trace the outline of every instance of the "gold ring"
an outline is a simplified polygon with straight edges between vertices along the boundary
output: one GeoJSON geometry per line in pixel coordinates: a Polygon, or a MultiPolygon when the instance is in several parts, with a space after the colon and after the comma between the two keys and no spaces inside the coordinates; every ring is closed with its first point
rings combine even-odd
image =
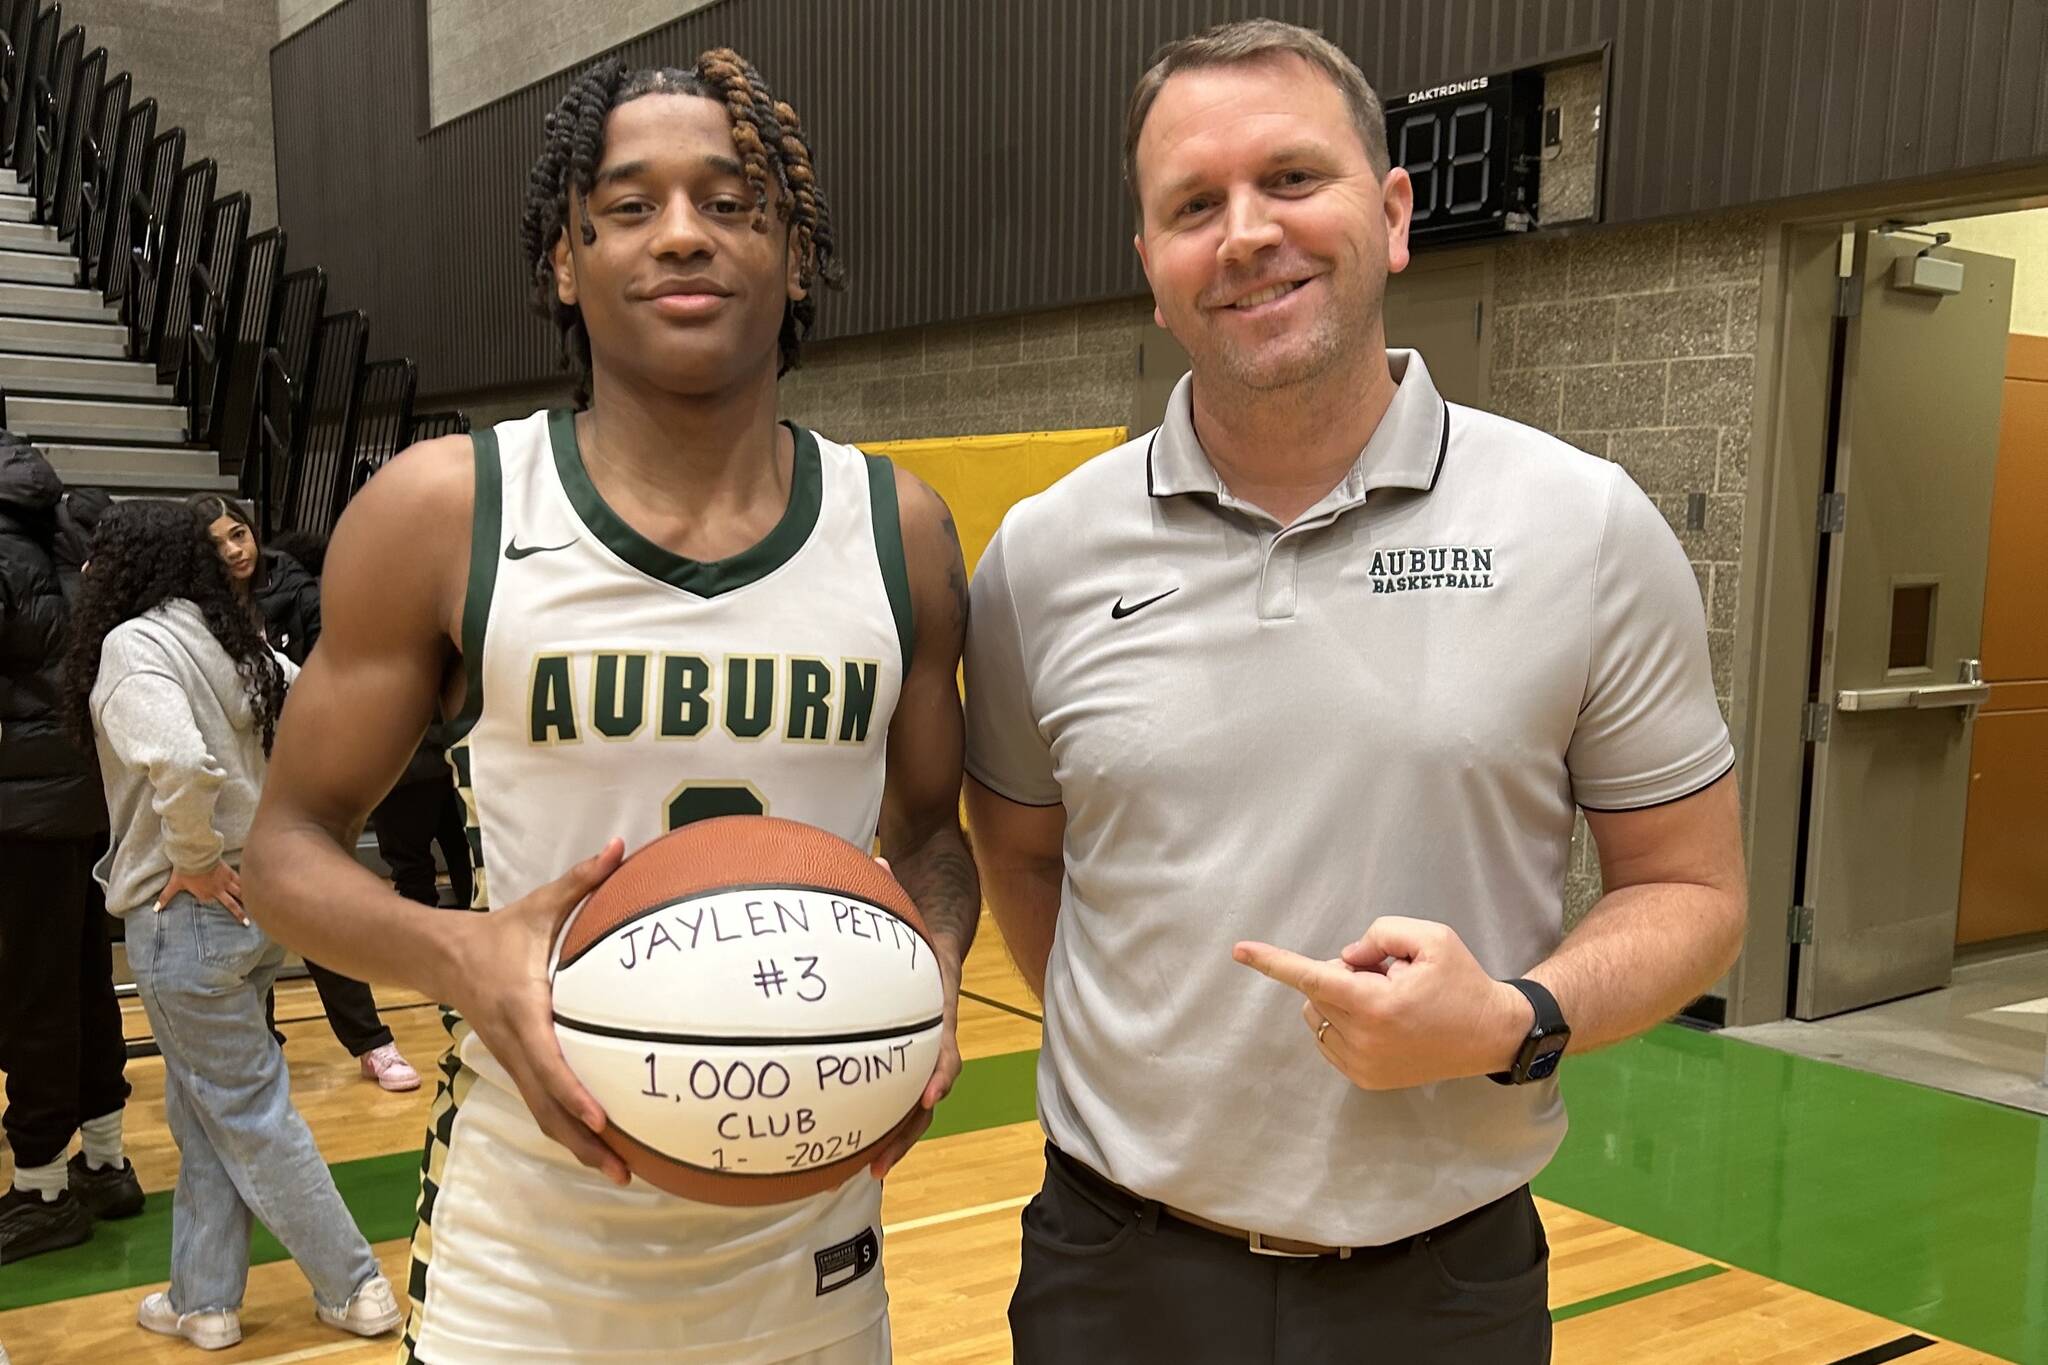
{"type": "Polygon", "coordinates": [[[1319,1047],[1323,1042],[1324,1033],[1331,1027],[1331,1021],[1326,1018],[1316,1027],[1315,1040],[1319,1047]]]}

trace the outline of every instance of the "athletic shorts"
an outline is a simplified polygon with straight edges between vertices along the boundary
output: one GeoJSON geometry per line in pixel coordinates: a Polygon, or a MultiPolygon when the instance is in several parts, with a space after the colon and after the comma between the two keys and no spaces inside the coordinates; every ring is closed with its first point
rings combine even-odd
{"type": "Polygon", "coordinates": [[[430,1117],[409,1280],[410,1315],[399,1360],[427,1365],[702,1365],[888,1365],[887,1297],[880,1260],[880,1183],[864,1171],[836,1191],[791,1203],[743,1209],[682,1200],[637,1180],[622,1190],[586,1168],[539,1130],[518,1094],[457,1060],[451,1050],[430,1117]]]}

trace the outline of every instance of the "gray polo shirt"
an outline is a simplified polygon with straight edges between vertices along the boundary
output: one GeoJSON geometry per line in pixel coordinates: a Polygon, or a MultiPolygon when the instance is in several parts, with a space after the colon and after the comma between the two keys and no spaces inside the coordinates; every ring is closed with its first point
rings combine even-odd
{"type": "Polygon", "coordinates": [[[1694,575],[1664,518],[1621,468],[1524,426],[1442,400],[1419,356],[1390,352],[1397,396],[1346,479],[1288,528],[1228,493],[1197,441],[1184,378],[1158,430],[1107,453],[1011,510],[976,570],[966,656],[967,770],[1013,802],[1066,807],[1064,888],[1047,980],[1037,1100],[1044,1129],[1065,1151],[1134,1191],[1230,1225],[1333,1245],[1376,1245],[1420,1232],[1514,1189],[1542,1169],[1564,1136],[1565,1118],[1555,1081],[1508,1089],[1479,1077],[1378,1094],[1359,1090],[1323,1061],[1299,1017],[1299,995],[1231,961],[1233,943],[1255,937],[1319,958],[1333,957],[1378,915],[1401,914],[1449,924],[1496,978],[1520,975],[1558,947],[1573,808],[1637,809],[1685,797],[1723,776],[1734,758],[1712,689],[1703,610],[1694,575]]]}

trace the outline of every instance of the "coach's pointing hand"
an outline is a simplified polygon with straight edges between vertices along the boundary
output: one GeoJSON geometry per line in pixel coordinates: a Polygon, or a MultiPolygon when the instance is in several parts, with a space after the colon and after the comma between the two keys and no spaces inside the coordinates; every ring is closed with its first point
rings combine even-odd
{"type": "Polygon", "coordinates": [[[1338,958],[1320,961],[1259,942],[1239,942],[1232,951],[1234,958],[1305,996],[1301,1013],[1311,1040],[1330,1064],[1364,1090],[1389,1090],[1506,1070],[1532,1023],[1533,1009],[1516,988],[1490,978],[1453,929],[1435,922],[1383,916],[1338,958]]]}
{"type": "Polygon", "coordinates": [[[554,1031],[549,966],[554,942],[567,916],[617,868],[623,857],[623,842],[613,838],[598,855],[581,861],[560,877],[493,913],[461,916],[449,981],[435,994],[459,1014],[507,1070],[541,1130],[568,1149],[579,1161],[622,1186],[629,1179],[624,1161],[596,1136],[607,1124],[603,1109],[567,1066],[554,1031]]]}

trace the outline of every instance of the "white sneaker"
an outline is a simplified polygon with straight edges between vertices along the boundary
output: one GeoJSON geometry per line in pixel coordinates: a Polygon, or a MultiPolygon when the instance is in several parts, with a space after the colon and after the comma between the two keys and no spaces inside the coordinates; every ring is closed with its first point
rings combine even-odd
{"type": "Polygon", "coordinates": [[[238,1313],[231,1309],[218,1309],[179,1314],[173,1308],[166,1292],[160,1291],[143,1298],[138,1307],[137,1320],[141,1327],[163,1335],[180,1337],[202,1350],[221,1350],[239,1343],[242,1339],[238,1313]]]}
{"type": "Polygon", "coordinates": [[[373,1337],[392,1331],[402,1323],[403,1315],[389,1281],[380,1273],[365,1281],[342,1309],[332,1310],[316,1304],[317,1315],[322,1322],[359,1336],[373,1337]]]}

